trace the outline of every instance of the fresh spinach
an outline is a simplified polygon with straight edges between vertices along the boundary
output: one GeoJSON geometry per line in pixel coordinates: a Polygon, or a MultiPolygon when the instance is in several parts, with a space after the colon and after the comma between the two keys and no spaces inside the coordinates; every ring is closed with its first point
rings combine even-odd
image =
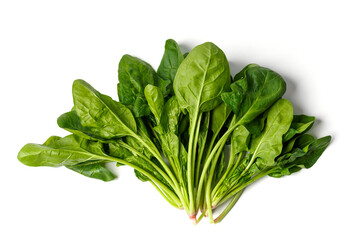
{"type": "Polygon", "coordinates": [[[114,163],[118,166],[127,166],[133,168],[136,176],[140,181],[149,183],[174,207],[185,210],[195,224],[207,215],[211,222],[218,223],[230,212],[247,186],[267,175],[278,178],[312,167],[327,148],[331,140],[330,136],[317,139],[307,133],[314,124],[315,117],[303,115],[293,115],[293,109],[290,101],[282,98],[286,88],[286,82],[278,73],[256,64],[249,64],[233,77],[230,74],[230,67],[224,52],[213,43],[207,42],[194,47],[189,53],[182,53],[176,41],[170,39],[165,42],[165,51],[156,72],[150,64],[138,58],[127,54],[122,57],[119,63],[117,88],[119,101],[100,93],[84,80],[75,80],[72,89],[74,106],[70,111],[61,115],[57,120],[58,125],[72,134],[65,137],[52,136],[42,144],[27,143],[18,154],[19,161],[26,165],[36,167],[41,166],[58,167],[63,166],[84,176],[104,181],[110,181],[116,178],[107,165],[114,163]],[[227,207],[213,220],[213,210],[230,199],[227,207]]]}

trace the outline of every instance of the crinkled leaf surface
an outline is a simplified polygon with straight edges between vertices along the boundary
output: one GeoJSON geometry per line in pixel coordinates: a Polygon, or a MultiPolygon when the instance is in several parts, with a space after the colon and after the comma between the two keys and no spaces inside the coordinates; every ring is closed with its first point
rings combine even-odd
{"type": "Polygon", "coordinates": [[[241,78],[237,82],[232,83],[231,87],[232,91],[228,92],[222,94],[222,99],[234,112],[237,116],[237,119],[241,119],[243,124],[249,123],[266,110],[285,93],[286,87],[286,83],[280,75],[269,69],[258,66],[254,66],[247,69],[245,73],[245,77],[241,78]]]}
{"type": "Polygon", "coordinates": [[[120,102],[130,108],[135,117],[139,117],[146,116],[150,114],[150,110],[144,95],[144,91],[145,87],[149,84],[160,87],[164,95],[166,96],[168,92],[167,86],[170,84],[170,80],[167,81],[160,78],[155,71],[149,64],[142,60],[138,58],[128,55],[124,55],[121,59],[119,63],[118,74],[118,94],[120,102]]]}
{"type": "Polygon", "coordinates": [[[120,103],[115,101],[109,97],[98,92],[89,84],[82,80],[75,80],[73,86],[74,109],[81,122],[81,126],[89,130],[94,136],[98,136],[103,139],[109,139],[122,137],[132,135],[137,132],[136,122],[130,110],[120,103]]]}

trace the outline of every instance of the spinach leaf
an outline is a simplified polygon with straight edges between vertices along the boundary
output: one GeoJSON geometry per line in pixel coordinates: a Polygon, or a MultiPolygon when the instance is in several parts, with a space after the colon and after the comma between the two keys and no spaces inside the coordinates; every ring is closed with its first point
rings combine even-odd
{"type": "Polygon", "coordinates": [[[106,140],[101,137],[93,134],[90,128],[85,127],[81,124],[81,120],[74,109],[71,111],[63,114],[57,119],[57,123],[59,127],[64,129],[72,133],[87,139],[92,140],[106,140]]]}
{"type": "Polygon", "coordinates": [[[282,153],[283,154],[289,153],[290,152],[295,148],[299,148],[303,149],[314,141],[315,141],[315,138],[312,136],[308,134],[302,134],[302,135],[292,138],[291,140],[285,143],[284,142],[284,147],[282,153]]]}
{"type": "MultiPolygon", "coordinates": [[[[266,126],[260,135],[251,140],[250,148],[246,157],[238,167],[236,167],[235,171],[231,173],[223,179],[224,183],[222,186],[217,186],[211,196],[214,197],[213,201],[216,205],[223,194],[224,195],[234,187],[241,185],[244,181],[248,179],[253,175],[257,174],[262,169],[274,166],[276,157],[281,154],[282,146],[282,137],[289,129],[293,116],[293,109],[290,101],[284,99],[280,99],[270,108],[267,115],[266,126]]],[[[241,125],[233,134],[232,138],[234,146],[232,146],[232,154],[242,151],[247,151],[247,138],[249,137],[249,133],[246,128],[241,125]]],[[[210,193],[208,193],[208,198],[210,197],[210,193]]]]}
{"type": "Polygon", "coordinates": [[[102,180],[106,182],[115,179],[115,175],[107,168],[106,169],[105,163],[101,162],[89,163],[87,162],[75,165],[65,166],[69,169],[88,177],[97,179],[102,180]]]}
{"type": "Polygon", "coordinates": [[[231,137],[231,140],[232,154],[236,154],[249,150],[250,134],[250,133],[244,125],[238,126],[240,127],[235,128],[231,137]]]}
{"type": "Polygon", "coordinates": [[[212,132],[215,137],[217,136],[227,120],[231,112],[231,108],[227,107],[229,106],[224,103],[221,103],[221,104],[211,111],[211,126],[210,124],[211,130],[212,132]]]}
{"type": "Polygon", "coordinates": [[[311,168],[316,162],[328,146],[331,140],[330,136],[325,137],[321,138],[314,141],[310,144],[302,149],[297,148],[291,152],[288,157],[278,159],[277,167],[269,175],[269,176],[278,178],[287,175],[291,175],[292,173],[300,171],[303,168],[311,168]]]}
{"type": "Polygon", "coordinates": [[[258,66],[252,66],[246,70],[245,77],[231,84],[232,92],[222,94],[223,101],[231,107],[239,120],[241,119],[242,123],[245,124],[250,122],[267,109],[285,93],[286,87],[286,83],[280,75],[269,69],[258,66]]]}
{"type": "Polygon", "coordinates": [[[221,103],[220,94],[229,87],[230,81],[230,71],[228,62],[225,55],[222,50],[212,43],[208,42],[195,47],[184,60],[179,67],[174,80],[174,90],[180,106],[182,109],[186,109],[192,116],[200,112],[205,112],[213,109],[221,103]]]}
{"type": "Polygon", "coordinates": [[[194,175],[196,147],[196,136],[198,136],[199,126],[198,122],[201,121],[200,113],[210,111],[221,103],[221,93],[229,87],[230,81],[230,73],[229,64],[224,53],[214,44],[208,42],[197,46],[193,49],[180,65],[174,80],[174,91],[181,108],[189,112],[190,124],[187,166],[187,175],[190,213],[190,217],[194,219],[195,213],[194,184],[194,175]]]}
{"type": "Polygon", "coordinates": [[[280,99],[271,107],[267,116],[267,120],[265,128],[261,135],[252,140],[251,146],[249,151],[252,155],[250,162],[251,163],[257,160],[256,163],[258,167],[262,168],[266,166],[270,166],[274,165],[274,161],[277,156],[281,153],[282,149],[282,137],[288,130],[290,126],[293,116],[293,109],[291,104],[289,100],[284,99],[280,99]]]}
{"type": "Polygon", "coordinates": [[[174,81],[176,73],[181,63],[184,59],[184,57],[181,52],[180,48],[177,43],[177,42],[172,39],[168,39],[165,44],[165,51],[160,64],[158,68],[157,72],[160,77],[165,80],[169,80],[172,82],[174,81]]]}
{"type": "Polygon", "coordinates": [[[285,142],[289,140],[296,135],[302,133],[304,133],[310,129],[313,125],[315,121],[315,117],[303,115],[294,115],[294,117],[290,127],[289,131],[284,135],[283,140],[285,142]]]}
{"type": "Polygon", "coordinates": [[[159,77],[158,76],[153,68],[149,64],[138,58],[128,55],[124,55],[119,63],[118,76],[119,81],[118,86],[118,94],[120,102],[129,108],[130,108],[135,117],[139,117],[146,116],[150,114],[150,110],[144,95],[144,91],[145,87],[149,84],[160,87],[165,97],[168,93],[167,85],[171,84],[169,80],[164,80],[159,77]]]}
{"type": "Polygon", "coordinates": [[[164,106],[164,98],[160,88],[157,87],[149,84],[149,85],[146,86],[144,91],[145,97],[147,101],[151,111],[156,119],[157,125],[158,123],[159,125],[162,114],[164,106]]]}
{"type": "MultiPolygon", "coordinates": [[[[182,130],[178,129],[180,128],[180,116],[181,112],[180,107],[177,100],[175,96],[173,96],[166,102],[163,109],[163,113],[161,116],[160,124],[162,128],[165,132],[171,132],[177,134],[180,130],[180,136],[182,130]]],[[[184,132],[186,127],[185,126],[183,130],[184,132]]]]}
{"type": "Polygon", "coordinates": [[[249,64],[243,68],[240,72],[235,75],[233,81],[237,81],[241,79],[246,77],[246,75],[245,75],[247,70],[254,67],[259,67],[259,65],[255,64],[249,64]]]}
{"type": "Polygon", "coordinates": [[[46,166],[57,167],[65,165],[69,166],[74,165],[85,162],[92,161],[96,161],[100,160],[107,161],[108,159],[106,155],[103,151],[103,147],[101,143],[88,140],[75,135],[70,135],[64,138],[54,137],[50,137],[43,145],[30,143],[25,145],[20,151],[18,155],[19,161],[26,165],[31,166],[46,166]]]}
{"type": "Polygon", "coordinates": [[[73,89],[74,109],[81,122],[81,125],[87,129],[91,129],[91,133],[96,136],[98,136],[103,139],[110,139],[118,137],[123,137],[128,135],[132,135],[137,132],[136,122],[130,110],[120,103],[113,100],[109,97],[98,92],[89,84],[82,80],[76,80],[73,84],[73,89]]]}

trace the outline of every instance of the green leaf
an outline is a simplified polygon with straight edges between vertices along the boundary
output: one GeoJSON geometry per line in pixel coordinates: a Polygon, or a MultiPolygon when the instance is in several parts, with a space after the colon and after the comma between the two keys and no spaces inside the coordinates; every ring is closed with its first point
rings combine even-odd
{"type": "Polygon", "coordinates": [[[311,168],[316,162],[321,155],[328,146],[329,145],[331,140],[331,136],[326,136],[315,141],[309,145],[306,155],[296,160],[297,165],[302,165],[306,168],[311,168]]]}
{"type": "Polygon", "coordinates": [[[262,114],[261,114],[253,120],[245,125],[245,126],[249,132],[254,136],[252,137],[258,137],[256,136],[260,135],[263,130],[265,126],[265,119],[266,121],[268,111],[266,111],[262,114]]]}
{"type": "Polygon", "coordinates": [[[164,106],[164,98],[160,88],[157,87],[149,84],[149,85],[146,86],[144,91],[146,100],[147,100],[149,106],[151,111],[156,119],[157,125],[158,123],[159,125],[162,114],[164,106]]]}
{"type": "Polygon", "coordinates": [[[107,148],[105,148],[106,153],[107,155],[121,159],[126,159],[135,155],[135,153],[130,151],[124,147],[123,147],[122,143],[124,142],[121,140],[117,140],[119,141],[112,141],[107,144],[107,148]]]}
{"type": "Polygon", "coordinates": [[[173,96],[166,102],[164,107],[163,109],[163,113],[161,117],[161,123],[162,129],[166,132],[171,132],[175,134],[177,134],[179,130],[179,120],[181,112],[178,102],[175,96],[173,96]]]}
{"type": "Polygon", "coordinates": [[[273,166],[275,163],[275,158],[281,153],[282,149],[282,137],[288,130],[290,126],[293,116],[293,108],[289,100],[284,99],[280,99],[271,107],[268,114],[265,128],[261,135],[252,140],[251,146],[249,152],[253,154],[251,162],[256,159],[256,163],[260,169],[266,166],[273,166]]]}
{"type": "Polygon", "coordinates": [[[290,155],[288,152],[289,157],[278,159],[277,167],[275,167],[273,172],[269,174],[269,176],[278,178],[286,175],[290,175],[295,172],[299,171],[303,168],[310,168],[314,165],[325,150],[328,146],[331,140],[331,136],[327,136],[313,141],[310,145],[306,146],[307,141],[302,142],[303,149],[297,148],[294,149],[290,155]]]}
{"type": "Polygon", "coordinates": [[[48,146],[57,141],[62,139],[61,137],[57,136],[52,136],[48,138],[43,144],[44,146],[48,146]]]}
{"type": "Polygon", "coordinates": [[[107,156],[103,151],[103,147],[101,143],[87,140],[75,135],[70,135],[64,138],[54,137],[54,136],[47,140],[44,145],[38,144],[26,144],[20,151],[18,155],[19,161],[26,165],[31,166],[46,166],[57,167],[61,166],[66,165],[68,166],[90,161],[108,160],[107,156]]]}
{"type": "Polygon", "coordinates": [[[294,115],[294,117],[292,123],[288,132],[284,135],[283,140],[284,142],[288,141],[293,137],[298,134],[304,133],[310,129],[313,125],[315,121],[315,117],[303,115],[294,115]]]}
{"type": "Polygon", "coordinates": [[[165,80],[169,80],[172,82],[174,81],[176,73],[181,63],[184,59],[184,58],[178,45],[177,42],[171,39],[168,39],[165,44],[165,51],[160,64],[158,68],[157,72],[160,77],[165,80]]]}
{"type": "Polygon", "coordinates": [[[118,86],[118,94],[120,102],[130,108],[135,117],[141,117],[146,116],[150,114],[150,110],[144,95],[144,91],[145,87],[149,84],[160,87],[163,92],[165,97],[168,91],[167,86],[171,82],[159,78],[155,71],[149,64],[142,60],[138,58],[128,55],[124,55],[119,63],[118,76],[119,81],[118,86]]]}
{"type": "Polygon", "coordinates": [[[221,104],[211,111],[211,125],[210,127],[212,132],[215,134],[219,133],[221,129],[224,125],[228,118],[231,112],[231,110],[225,103],[221,103],[221,104]]]}
{"type": "Polygon", "coordinates": [[[221,93],[229,87],[230,83],[230,71],[228,62],[225,55],[222,50],[212,43],[209,42],[196,46],[183,61],[180,66],[175,77],[174,84],[174,91],[179,103],[180,107],[195,115],[199,112],[204,112],[212,110],[221,103],[221,93]]]}
{"type": "Polygon", "coordinates": [[[245,75],[247,70],[254,67],[259,67],[259,65],[255,64],[249,64],[243,68],[240,72],[235,75],[233,81],[237,81],[241,79],[246,77],[246,75],[245,75]]]}
{"type": "Polygon", "coordinates": [[[69,169],[88,177],[105,181],[105,182],[110,181],[116,178],[114,174],[108,169],[106,168],[105,163],[102,162],[98,163],[84,162],[86,163],[83,163],[71,166],[65,166],[69,169]]]}
{"type": "Polygon", "coordinates": [[[234,130],[231,137],[231,146],[233,149],[233,154],[236,154],[248,150],[248,147],[250,139],[250,133],[245,126],[242,125],[238,127],[234,129],[234,130]]]}
{"type": "Polygon", "coordinates": [[[312,136],[308,134],[303,134],[296,137],[285,143],[284,142],[284,147],[282,153],[283,154],[285,154],[290,152],[294,149],[292,148],[298,148],[302,149],[308,147],[311,143],[315,141],[315,138],[312,136]]]}
{"type": "Polygon", "coordinates": [[[242,121],[242,124],[246,124],[250,122],[266,110],[285,93],[286,87],[286,83],[280,75],[269,69],[258,66],[253,66],[245,71],[245,76],[231,85],[232,92],[228,93],[223,93],[222,96],[223,101],[231,108],[237,116],[237,119],[242,121]]]}
{"type": "Polygon", "coordinates": [[[136,122],[130,110],[120,103],[113,100],[109,97],[98,92],[89,84],[82,80],[75,80],[73,86],[74,109],[79,119],[80,117],[81,126],[87,129],[91,130],[91,134],[102,139],[109,139],[122,137],[132,135],[137,132],[136,122]]]}
{"type": "Polygon", "coordinates": [[[140,181],[145,182],[149,181],[149,178],[137,170],[135,168],[134,171],[135,175],[140,181]]]}
{"type": "Polygon", "coordinates": [[[105,140],[99,136],[95,136],[91,131],[91,129],[85,127],[81,124],[81,120],[78,116],[76,112],[77,111],[72,110],[72,111],[63,114],[57,119],[57,123],[59,127],[64,129],[72,133],[87,139],[94,140],[105,140]]]}

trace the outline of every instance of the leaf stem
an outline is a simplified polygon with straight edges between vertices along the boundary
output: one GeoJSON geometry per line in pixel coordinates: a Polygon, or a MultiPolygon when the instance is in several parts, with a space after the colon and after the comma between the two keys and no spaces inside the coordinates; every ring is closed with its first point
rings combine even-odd
{"type": "Polygon", "coordinates": [[[222,137],[221,137],[212,150],[209,155],[205,162],[201,175],[197,191],[198,198],[202,190],[204,183],[205,175],[206,177],[208,167],[209,167],[212,160],[217,152],[217,150],[221,147],[223,143],[226,143],[227,139],[236,127],[243,123],[242,122],[241,120],[240,120],[227,130],[222,137]]]}
{"type": "Polygon", "coordinates": [[[214,202],[213,207],[220,205],[226,201],[234,195],[243,190],[243,189],[257,180],[267,175],[272,172],[275,168],[274,167],[270,167],[265,169],[256,175],[251,178],[247,181],[239,185],[239,186],[232,190],[228,193],[223,196],[219,197],[215,200],[212,202],[214,202]]]}
{"type": "MultiPolygon", "coordinates": [[[[180,188],[178,182],[172,172],[164,161],[155,145],[153,145],[153,147],[148,145],[143,139],[136,134],[135,135],[134,137],[148,149],[157,159],[160,163],[162,167],[163,167],[170,178],[170,184],[172,181],[173,187],[176,193],[181,200],[185,208],[186,205],[180,188]]],[[[152,143],[150,140],[148,141],[151,143],[152,143]]]]}
{"type": "Polygon", "coordinates": [[[182,203],[176,194],[164,184],[151,174],[139,167],[124,160],[119,159],[114,157],[108,156],[106,157],[111,161],[118,162],[125,165],[129,166],[135,169],[143,174],[159,186],[179,207],[180,205],[181,207],[182,203]]]}
{"type": "Polygon", "coordinates": [[[234,163],[235,155],[232,153],[233,151],[232,147],[231,150],[231,158],[229,162],[228,167],[226,171],[222,177],[212,191],[211,196],[212,198],[217,195],[216,194],[218,190],[221,186],[221,184],[225,181],[226,177],[227,177],[232,174],[237,167],[242,161],[241,160],[245,152],[240,153],[237,158],[239,159],[234,163]]]}
{"type": "Polygon", "coordinates": [[[241,191],[240,191],[236,194],[235,195],[227,206],[224,210],[214,221],[215,224],[221,222],[226,216],[229,212],[234,206],[235,205],[242,194],[244,190],[243,188],[241,191]]]}
{"type": "Polygon", "coordinates": [[[226,143],[226,141],[223,141],[221,146],[219,147],[218,151],[213,160],[211,163],[211,167],[209,172],[208,179],[206,183],[206,188],[205,193],[206,203],[208,211],[209,219],[210,217],[210,222],[213,222],[212,210],[211,207],[212,207],[211,200],[211,190],[212,182],[214,174],[216,167],[217,162],[219,158],[226,143]]]}
{"type": "Polygon", "coordinates": [[[166,195],[166,192],[163,192],[152,180],[148,181],[156,188],[159,193],[163,196],[166,201],[170,203],[170,204],[176,208],[177,208],[181,209],[182,205],[177,205],[170,197],[166,195]]]}
{"type": "Polygon", "coordinates": [[[187,163],[187,176],[188,186],[189,206],[189,216],[192,217],[195,215],[194,193],[193,174],[193,163],[194,137],[196,129],[198,116],[197,113],[199,111],[195,111],[195,115],[191,121],[190,119],[191,125],[189,136],[188,154],[187,163]]]}

